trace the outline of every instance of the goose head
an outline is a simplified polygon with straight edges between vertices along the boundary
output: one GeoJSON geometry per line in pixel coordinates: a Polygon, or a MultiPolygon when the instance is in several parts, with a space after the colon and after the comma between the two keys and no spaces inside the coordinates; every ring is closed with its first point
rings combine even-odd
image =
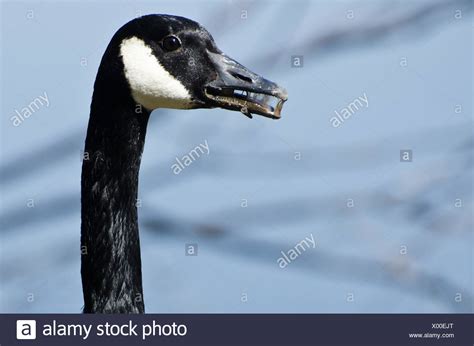
{"type": "Polygon", "coordinates": [[[115,46],[114,53],[118,55],[120,65],[134,101],[150,111],[157,108],[189,109],[217,107],[241,112],[251,118],[253,113],[275,119],[280,118],[283,104],[287,99],[287,92],[276,84],[251,71],[222,52],[217,46],[209,32],[198,23],[182,17],[167,15],[148,15],[133,20],[122,27],[111,41],[115,46]]]}

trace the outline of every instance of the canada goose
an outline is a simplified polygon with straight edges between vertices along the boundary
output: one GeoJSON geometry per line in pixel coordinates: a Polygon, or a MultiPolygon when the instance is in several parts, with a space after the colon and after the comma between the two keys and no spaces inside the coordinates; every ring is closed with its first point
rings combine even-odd
{"type": "Polygon", "coordinates": [[[111,40],[102,58],[95,82],[83,159],[81,186],[81,270],[85,313],[144,313],[141,270],[141,263],[136,204],[140,163],[149,116],[152,110],[159,108],[188,109],[217,107],[240,111],[249,117],[256,114],[275,119],[279,119],[283,103],[288,99],[285,90],[249,70],[220,51],[209,33],[199,24],[186,18],[168,15],[148,15],[130,21],[117,31],[111,40]]]}

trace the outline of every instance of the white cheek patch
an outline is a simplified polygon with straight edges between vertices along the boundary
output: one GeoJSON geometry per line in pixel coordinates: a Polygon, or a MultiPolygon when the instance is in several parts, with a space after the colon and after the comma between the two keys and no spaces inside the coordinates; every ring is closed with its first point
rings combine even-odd
{"type": "Polygon", "coordinates": [[[191,97],[188,91],[181,82],[175,78],[159,63],[158,59],[154,56],[150,47],[146,45],[144,41],[135,37],[123,40],[120,46],[120,54],[123,60],[125,76],[130,86],[134,100],[148,109],[165,108],[185,109],[191,107],[191,97]]]}

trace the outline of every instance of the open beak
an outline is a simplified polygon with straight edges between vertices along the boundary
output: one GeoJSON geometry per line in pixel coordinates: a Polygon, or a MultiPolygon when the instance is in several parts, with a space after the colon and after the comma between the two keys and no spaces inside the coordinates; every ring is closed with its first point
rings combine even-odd
{"type": "Polygon", "coordinates": [[[287,91],[276,84],[254,73],[236,61],[223,54],[208,52],[209,55],[217,70],[217,78],[206,85],[204,89],[204,93],[213,107],[218,107],[227,109],[240,111],[251,119],[253,114],[257,114],[274,119],[280,119],[283,104],[288,98],[287,91]]]}

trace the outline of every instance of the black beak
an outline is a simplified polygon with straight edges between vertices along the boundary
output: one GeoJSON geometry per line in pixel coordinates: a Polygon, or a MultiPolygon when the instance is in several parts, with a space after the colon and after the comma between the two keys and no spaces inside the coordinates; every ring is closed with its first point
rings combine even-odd
{"type": "Polygon", "coordinates": [[[217,73],[217,78],[206,85],[204,92],[213,107],[218,107],[233,110],[238,110],[252,119],[252,114],[257,114],[279,120],[284,102],[288,99],[288,95],[285,89],[251,71],[236,61],[223,54],[208,52],[210,58],[215,66],[217,73]]]}

